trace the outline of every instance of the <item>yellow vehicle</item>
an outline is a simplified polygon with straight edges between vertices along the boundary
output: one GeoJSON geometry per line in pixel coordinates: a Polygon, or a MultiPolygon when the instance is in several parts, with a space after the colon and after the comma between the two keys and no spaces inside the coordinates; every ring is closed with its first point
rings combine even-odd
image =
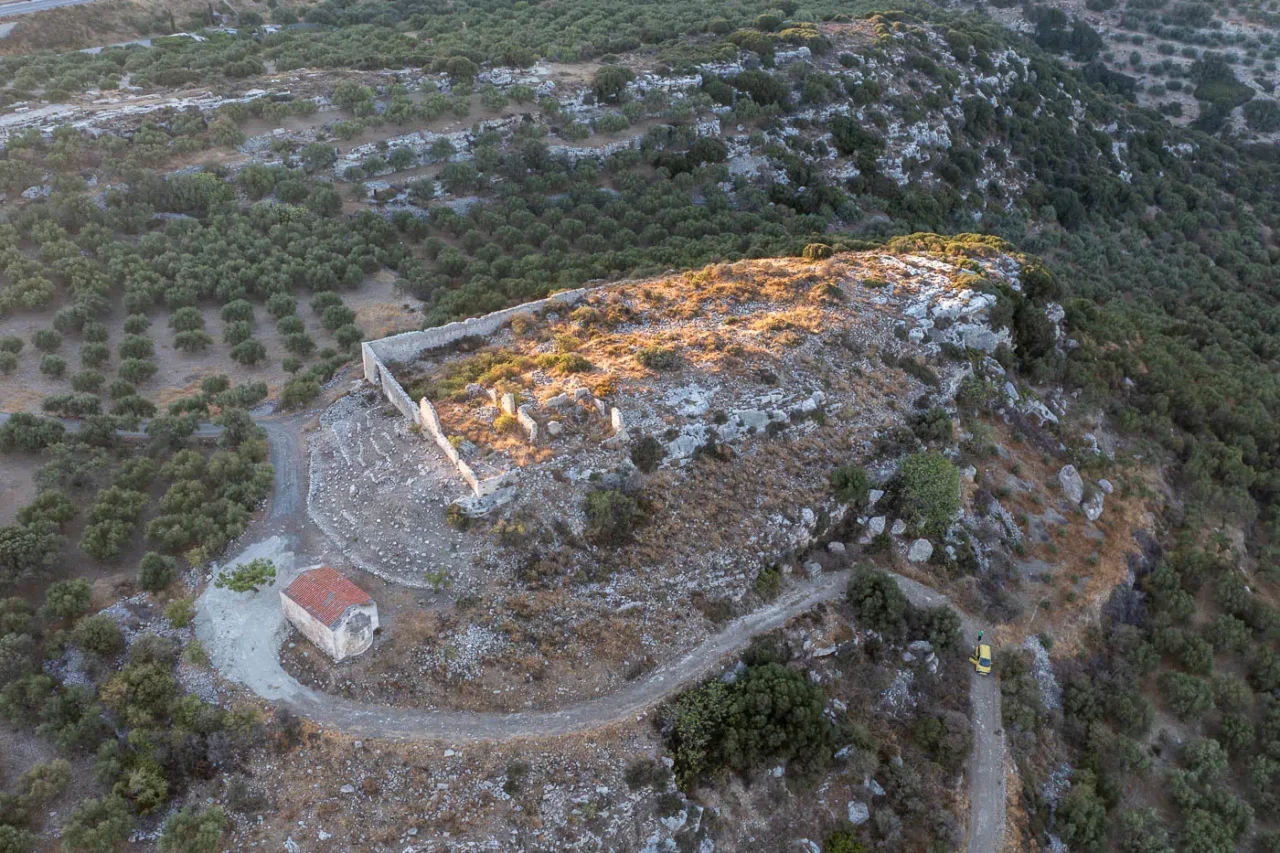
{"type": "Polygon", "coordinates": [[[986,644],[978,644],[974,650],[974,654],[969,660],[975,667],[976,672],[982,675],[986,675],[990,674],[992,666],[991,653],[990,646],[986,644]]]}

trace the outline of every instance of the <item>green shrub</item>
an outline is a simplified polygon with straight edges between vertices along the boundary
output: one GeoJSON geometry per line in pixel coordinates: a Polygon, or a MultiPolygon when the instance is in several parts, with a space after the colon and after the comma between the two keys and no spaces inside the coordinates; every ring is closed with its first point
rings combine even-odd
{"type": "Polygon", "coordinates": [[[117,348],[117,354],[122,360],[131,359],[148,359],[154,355],[154,342],[149,338],[142,335],[126,335],[121,341],[117,348]]]}
{"type": "Polygon", "coordinates": [[[278,292],[273,294],[266,300],[266,307],[267,311],[270,315],[278,320],[296,313],[296,299],[287,293],[278,292]]]}
{"type": "Polygon", "coordinates": [[[58,620],[72,620],[88,612],[91,601],[91,584],[87,579],[80,578],[72,580],[60,581],[51,584],[47,590],[43,610],[46,618],[58,620]]]}
{"type": "Polygon", "coordinates": [[[121,653],[125,646],[124,636],[118,624],[108,616],[101,614],[83,617],[77,622],[73,634],[76,644],[84,649],[106,657],[113,657],[121,653]]]}
{"type": "Polygon", "coordinates": [[[630,459],[641,472],[648,474],[654,472],[666,456],[666,448],[659,440],[652,436],[647,435],[632,443],[630,450],[630,459]]]}
{"type": "Polygon", "coordinates": [[[775,662],[749,667],[732,685],[716,680],[682,694],[660,714],[665,743],[674,758],[677,783],[687,791],[703,776],[723,768],[744,772],[768,760],[785,760],[793,770],[804,771],[819,768],[830,759],[836,729],[824,714],[825,698],[821,688],[809,682],[804,676],[775,662]]]}
{"type": "MultiPolygon", "coordinates": [[[[123,329],[126,334],[135,335],[140,335],[145,333],[151,325],[151,320],[146,314],[131,314],[125,318],[123,325],[123,329]]],[[[102,340],[106,340],[105,336],[102,340]]]]}
{"type": "Polygon", "coordinates": [[[36,452],[59,443],[65,434],[65,427],[58,421],[38,415],[23,412],[13,413],[7,423],[0,425],[0,450],[7,451],[20,450],[28,452],[36,452]]]}
{"type": "Polygon", "coordinates": [[[320,395],[321,387],[317,381],[303,377],[295,377],[285,384],[281,392],[280,403],[281,407],[286,410],[298,409],[304,407],[320,395]]]}
{"type": "Polygon", "coordinates": [[[186,805],[182,810],[170,816],[165,822],[159,840],[159,848],[167,853],[215,853],[222,848],[221,840],[230,823],[221,808],[217,806],[202,808],[186,805]]]}
{"type": "Polygon", "coordinates": [[[176,562],[173,558],[149,551],[140,561],[137,573],[137,579],[139,587],[144,590],[153,593],[161,591],[167,587],[171,581],[173,573],[176,568],[176,562]]]}
{"type": "Polygon", "coordinates": [[[617,490],[600,490],[589,493],[584,500],[584,509],[587,520],[587,535],[594,543],[615,546],[627,541],[640,518],[640,509],[635,499],[617,490]]]}
{"type": "Polygon", "coordinates": [[[229,589],[234,592],[258,592],[260,586],[267,586],[275,582],[276,576],[276,569],[272,560],[259,558],[239,565],[230,571],[221,573],[215,581],[215,587],[229,589]]]}
{"type": "Polygon", "coordinates": [[[1200,678],[1177,672],[1162,672],[1157,681],[1160,692],[1167,705],[1179,719],[1190,721],[1197,720],[1214,707],[1213,692],[1209,684],[1200,678]]]}
{"type": "Polygon", "coordinates": [[[909,522],[924,535],[942,535],[960,507],[960,475],[958,469],[942,455],[935,452],[913,454],[904,460],[899,476],[897,497],[903,514],[909,522]]]}
{"type": "Polygon", "coordinates": [[[39,369],[41,373],[54,378],[60,378],[66,371],[67,363],[65,359],[60,356],[50,354],[46,354],[41,359],[39,365],[39,369]]]}
{"type": "Polygon", "coordinates": [[[855,507],[861,507],[866,504],[872,484],[870,476],[863,467],[854,465],[836,467],[831,473],[830,478],[831,485],[837,499],[855,507]]]}
{"type": "Polygon", "coordinates": [[[174,629],[181,629],[190,625],[194,618],[194,608],[190,598],[178,598],[170,602],[165,609],[165,615],[167,620],[174,629]]]}
{"type": "Polygon", "coordinates": [[[51,329],[39,329],[32,336],[32,342],[35,348],[45,353],[50,353],[60,348],[64,339],[61,334],[55,330],[51,329]]]}
{"type": "Polygon", "coordinates": [[[224,305],[220,312],[220,316],[224,323],[243,322],[251,323],[254,316],[254,310],[252,304],[244,299],[236,299],[224,305]]]}
{"type": "Polygon", "coordinates": [[[826,838],[822,849],[824,853],[866,853],[866,848],[850,830],[836,830],[829,834],[826,838]]]}
{"type": "Polygon", "coordinates": [[[1073,850],[1090,851],[1101,851],[1105,849],[1108,835],[1107,809],[1105,804],[1097,792],[1094,774],[1087,770],[1077,770],[1073,776],[1071,788],[1059,803],[1056,826],[1060,836],[1073,850]]]}
{"type": "Polygon", "coordinates": [[[906,628],[911,606],[895,581],[886,572],[860,567],[849,580],[847,596],[859,624],[875,631],[894,636],[901,635],[906,628]]]}
{"type": "Polygon", "coordinates": [[[232,347],[230,354],[231,358],[238,363],[248,366],[254,366],[265,360],[266,356],[265,346],[259,341],[255,339],[249,339],[241,342],[232,347]]]}
{"type": "Polygon", "coordinates": [[[7,824],[0,824],[0,853],[32,853],[37,838],[29,832],[7,824]]]}
{"type": "Polygon", "coordinates": [[[85,800],[75,807],[63,827],[62,836],[64,849],[76,853],[114,853],[128,840],[134,821],[127,802],[120,796],[113,794],[101,799],[85,800]]]}
{"type": "Polygon", "coordinates": [[[118,368],[117,373],[120,378],[135,384],[140,384],[153,376],[157,370],[157,366],[154,361],[143,359],[131,359],[123,359],[118,368]]]}

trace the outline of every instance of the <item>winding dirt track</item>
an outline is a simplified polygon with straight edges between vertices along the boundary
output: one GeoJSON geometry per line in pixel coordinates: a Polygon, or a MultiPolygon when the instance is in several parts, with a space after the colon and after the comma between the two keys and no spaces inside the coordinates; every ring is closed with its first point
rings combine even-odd
{"type": "MultiPolygon", "coordinates": [[[[198,602],[196,630],[221,674],[267,700],[283,704],[323,726],[361,737],[408,741],[436,740],[447,742],[502,741],[550,737],[600,730],[640,719],[666,698],[712,673],[731,655],[743,650],[754,636],[782,626],[793,617],[844,593],[849,572],[829,573],[794,588],[767,607],[740,618],[684,655],[616,692],[554,711],[491,713],[388,707],[356,702],[305,687],[281,668],[278,651],[287,628],[278,603],[278,590],[298,568],[318,560],[317,535],[306,512],[304,486],[307,473],[301,438],[304,417],[259,419],[268,433],[276,483],[269,508],[241,540],[250,543],[227,566],[268,555],[278,563],[277,584],[249,597],[208,586],[198,602]]],[[[1005,824],[1004,738],[1001,724],[999,683],[993,678],[973,675],[970,688],[974,742],[969,771],[970,810],[967,853],[993,853],[1002,849],[1005,824]]],[[[893,575],[906,597],[917,606],[950,605],[946,596],[905,577],[893,575]]],[[[972,643],[978,631],[972,618],[961,613],[963,634],[972,643]]]]}

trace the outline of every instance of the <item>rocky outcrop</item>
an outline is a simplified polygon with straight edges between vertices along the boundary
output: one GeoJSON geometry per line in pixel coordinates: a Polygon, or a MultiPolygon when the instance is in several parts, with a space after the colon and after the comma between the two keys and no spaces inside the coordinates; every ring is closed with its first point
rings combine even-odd
{"type": "Polygon", "coordinates": [[[1059,482],[1067,499],[1073,504],[1080,504],[1084,496],[1084,482],[1074,465],[1068,464],[1061,469],[1058,475],[1059,482]]]}

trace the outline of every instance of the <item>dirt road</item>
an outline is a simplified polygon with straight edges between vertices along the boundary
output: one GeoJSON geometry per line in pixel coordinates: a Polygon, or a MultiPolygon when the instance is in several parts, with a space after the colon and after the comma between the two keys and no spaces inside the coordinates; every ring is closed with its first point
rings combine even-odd
{"type": "MultiPolygon", "coordinates": [[[[731,655],[745,649],[752,637],[784,625],[790,618],[844,594],[849,572],[827,573],[786,593],[769,606],[737,620],[684,655],[614,693],[553,711],[494,713],[388,707],[359,703],[305,687],[282,669],[278,651],[288,629],[279,605],[279,591],[301,567],[322,560],[326,542],[310,522],[304,503],[306,471],[301,433],[306,417],[258,419],[268,433],[276,480],[271,504],[242,540],[249,543],[226,567],[262,557],[274,560],[278,569],[277,583],[254,594],[236,594],[209,584],[197,603],[196,632],[221,674],[267,700],[284,704],[320,725],[355,736],[399,740],[435,740],[454,743],[541,738],[598,730],[640,719],[669,696],[711,674],[731,655]]],[[[968,853],[991,853],[1002,849],[1005,821],[1004,749],[998,681],[974,675],[971,682],[974,745],[969,768],[970,817],[967,844],[968,853]]],[[[950,605],[947,597],[911,579],[893,575],[909,601],[918,606],[950,605]]],[[[962,631],[969,642],[976,640],[977,624],[961,613],[962,631]]]]}

